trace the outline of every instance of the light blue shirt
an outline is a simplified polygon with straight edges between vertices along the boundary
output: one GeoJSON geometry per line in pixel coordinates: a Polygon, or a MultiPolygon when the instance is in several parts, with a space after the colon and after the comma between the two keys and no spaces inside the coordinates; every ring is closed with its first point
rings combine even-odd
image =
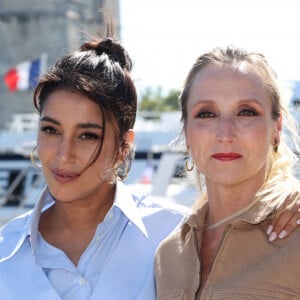
{"type": "Polygon", "coordinates": [[[43,192],[33,211],[10,222],[0,230],[0,298],[7,300],[29,299],[34,300],[48,299],[79,300],[93,299],[118,300],[131,300],[135,299],[148,300],[155,299],[155,288],[153,270],[153,261],[155,249],[163,238],[167,235],[179,224],[186,212],[186,208],[158,202],[150,197],[139,197],[130,193],[128,188],[118,181],[113,205],[108,212],[103,222],[98,225],[93,239],[81,257],[77,267],[72,263],[63,251],[47,243],[38,232],[38,224],[41,212],[52,204],[53,200],[46,188],[43,192]]]}

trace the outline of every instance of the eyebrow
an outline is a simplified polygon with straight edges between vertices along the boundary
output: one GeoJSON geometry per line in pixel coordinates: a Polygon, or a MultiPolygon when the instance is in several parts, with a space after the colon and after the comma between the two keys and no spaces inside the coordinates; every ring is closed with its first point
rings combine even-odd
{"type": "Polygon", "coordinates": [[[258,105],[262,107],[263,106],[261,102],[254,98],[249,98],[251,99],[241,99],[239,102],[242,104],[247,104],[247,102],[253,102],[258,105]]]}
{"type": "MultiPolygon", "coordinates": [[[[247,104],[249,102],[253,102],[260,106],[263,106],[261,102],[254,98],[248,98],[250,99],[245,98],[247,99],[241,99],[237,102],[239,102],[239,104],[247,104]]],[[[197,106],[201,103],[202,104],[214,104],[215,102],[214,100],[206,99],[199,99],[195,106],[197,106]]]]}
{"type": "MultiPolygon", "coordinates": [[[[76,125],[76,128],[85,129],[92,128],[101,129],[102,131],[103,127],[103,126],[100,125],[95,123],[80,123],[76,125]]],[[[61,123],[55,119],[54,119],[50,117],[45,116],[41,118],[40,117],[40,121],[43,121],[53,123],[57,125],[61,125],[61,123]]]]}

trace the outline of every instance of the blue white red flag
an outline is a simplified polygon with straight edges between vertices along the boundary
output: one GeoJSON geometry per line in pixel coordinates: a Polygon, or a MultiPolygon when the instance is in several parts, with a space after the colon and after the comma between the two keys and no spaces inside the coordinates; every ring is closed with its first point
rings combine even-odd
{"type": "Polygon", "coordinates": [[[38,80],[45,68],[45,57],[41,56],[43,57],[30,61],[26,61],[19,64],[14,67],[7,72],[4,76],[4,81],[6,85],[11,92],[14,92],[18,90],[23,90],[34,89],[37,84],[38,80]]]}

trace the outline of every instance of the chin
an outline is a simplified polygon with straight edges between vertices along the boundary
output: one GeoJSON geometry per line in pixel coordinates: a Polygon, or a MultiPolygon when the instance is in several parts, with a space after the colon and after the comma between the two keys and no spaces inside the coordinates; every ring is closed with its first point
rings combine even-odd
{"type": "Polygon", "coordinates": [[[75,200],[79,196],[77,192],[76,196],[75,193],[67,189],[59,188],[54,188],[48,187],[50,192],[50,193],[55,200],[62,202],[71,202],[75,200]]]}

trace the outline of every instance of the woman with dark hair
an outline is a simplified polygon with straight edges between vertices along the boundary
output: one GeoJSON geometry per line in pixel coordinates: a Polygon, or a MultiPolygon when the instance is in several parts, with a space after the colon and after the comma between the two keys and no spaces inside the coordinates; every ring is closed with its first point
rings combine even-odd
{"type": "Polygon", "coordinates": [[[32,300],[51,299],[79,300],[88,299],[155,299],[153,267],[154,252],[158,244],[182,219],[184,212],[150,198],[133,195],[120,181],[126,177],[133,154],[134,126],[136,115],[137,98],[135,86],[130,76],[131,61],[125,49],[113,38],[108,37],[83,44],[79,50],[62,57],[50,71],[41,78],[34,92],[34,103],[40,115],[39,128],[36,148],[47,186],[43,191],[33,211],[12,221],[3,227],[0,232],[0,287],[1,299],[10,300],[28,299],[32,300]]]}

